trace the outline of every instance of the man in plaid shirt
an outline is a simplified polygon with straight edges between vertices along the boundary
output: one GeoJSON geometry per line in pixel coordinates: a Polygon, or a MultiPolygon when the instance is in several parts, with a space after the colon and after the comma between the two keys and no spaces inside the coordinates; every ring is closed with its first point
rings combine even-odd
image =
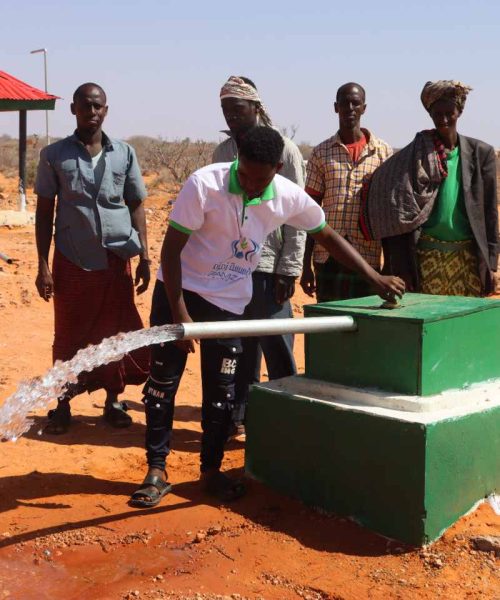
{"type": "MultiPolygon", "coordinates": [[[[339,129],[337,133],[314,148],[307,165],[306,192],[323,207],[328,224],[353,245],[368,263],[375,269],[380,270],[381,245],[379,241],[366,241],[359,227],[360,199],[362,187],[367,184],[375,169],[393,153],[391,147],[360,126],[361,117],[366,110],[365,91],[361,85],[347,82],[338,89],[334,106],[339,119],[339,129]]],[[[366,296],[372,293],[370,287],[355,273],[341,266],[320,246],[315,247],[312,239],[308,238],[304,260],[301,286],[306,293],[312,297],[315,291],[318,302],[366,296]]]]}

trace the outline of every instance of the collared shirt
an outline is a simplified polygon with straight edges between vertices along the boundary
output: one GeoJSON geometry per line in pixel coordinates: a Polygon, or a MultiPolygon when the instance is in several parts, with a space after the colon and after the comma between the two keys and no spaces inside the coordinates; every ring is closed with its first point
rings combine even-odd
{"type": "Polygon", "coordinates": [[[266,201],[273,200],[276,196],[276,190],[274,180],[270,182],[262,192],[261,195],[250,199],[239,183],[238,172],[239,160],[237,159],[231,164],[229,176],[229,183],[228,190],[231,194],[235,194],[241,196],[243,203],[243,211],[242,222],[246,219],[245,213],[248,206],[256,206],[266,201]]]}
{"type": "Polygon", "coordinates": [[[147,195],[135,153],[132,147],[124,142],[108,138],[104,133],[102,138],[104,167],[100,186],[96,182],[91,156],[75,134],[46,147],[41,151],[35,187],[35,194],[49,198],[57,198],[55,228],[55,246],[70,261],[86,270],[99,270],[108,268],[107,249],[125,260],[140,253],[141,247],[138,232],[133,228],[127,202],[141,202],[147,195]]]}
{"type": "MultiPolygon", "coordinates": [[[[259,198],[247,200],[237,178],[237,162],[213,164],[198,170],[189,177],[176,199],[170,218],[170,225],[190,236],[181,253],[182,273],[182,287],[199,294],[208,301],[222,309],[237,314],[242,314],[252,295],[251,275],[259,262],[262,245],[269,233],[284,224],[313,233],[322,229],[326,224],[323,211],[301,188],[278,174],[259,198]]],[[[164,279],[160,268],[158,278],[164,279]]]]}
{"type": "MultiPolygon", "coordinates": [[[[372,135],[368,130],[362,129],[368,141],[363,149],[357,162],[353,162],[348,150],[337,133],[314,148],[307,165],[306,189],[315,195],[322,197],[322,206],[325,212],[327,223],[354,246],[367,262],[376,269],[380,269],[381,244],[377,241],[366,241],[359,227],[360,198],[362,186],[367,182],[377,167],[392,154],[392,149],[388,144],[372,135]]],[[[329,255],[322,247],[315,245],[313,260],[323,264],[329,255]]]]}
{"type": "MultiPolygon", "coordinates": [[[[284,224],[283,227],[271,233],[263,245],[260,261],[255,271],[270,273],[275,273],[288,276],[299,277],[302,271],[302,264],[305,247],[306,235],[304,231],[299,231],[284,224]]],[[[279,174],[303,188],[304,184],[304,163],[302,155],[296,144],[287,137],[283,137],[284,143],[282,158],[283,166],[279,174]]],[[[238,156],[237,145],[229,130],[223,130],[229,137],[217,146],[212,157],[212,163],[233,162],[238,156]]]]}

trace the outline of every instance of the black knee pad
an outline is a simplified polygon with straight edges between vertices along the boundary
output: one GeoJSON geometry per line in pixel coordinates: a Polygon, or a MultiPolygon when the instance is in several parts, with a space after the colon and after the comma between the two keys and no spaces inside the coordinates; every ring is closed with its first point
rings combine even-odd
{"type": "Polygon", "coordinates": [[[235,386],[234,382],[230,383],[220,383],[216,388],[212,403],[212,407],[217,411],[232,411],[234,407],[235,395],[235,386]]]}
{"type": "Polygon", "coordinates": [[[239,359],[242,351],[242,345],[240,339],[232,339],[228,338],[215,340],[211,348],[211,359],[218,374],[217,381],[210,391],[210,417],[213,422],[224,422],[227,418],[227,414],[233,410],[235,397],[235,377],[238,366],[239,359]]]}
{"type": "Polygon", "coordinates": [[[174,400],[178,385],[178,380],[172,379],[161,382],[149,377],[143,389],[144,396],[142,400],[145,406],[146,421],[148,428],[156,429],[171,428],[172,426],[174,410],[174,400]]]}
{"type": "Polygon", "coordinates": [[[156,380],[150,376],[146,382],[142,391],[144,395],[142,400],[146,407],[147,408],[153,406],[159,409],[161,405],[166,405],[171,404],[177,390],[179,382],[179,378],[174,378],[164,381],[160,381],[156,380]]]}

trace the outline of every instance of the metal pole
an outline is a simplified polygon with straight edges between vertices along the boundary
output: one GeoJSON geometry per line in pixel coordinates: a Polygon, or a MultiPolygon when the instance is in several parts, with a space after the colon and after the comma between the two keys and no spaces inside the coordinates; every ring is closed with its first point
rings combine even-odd
{"type": "MultiPolygon", "coordinates": [[[[47,63],[47,49],[44,49],[44,71],[45,89],[46,94],[48,91],[48,86],[47,63]]],[[[49,114],[48,110],[45,111],[46,129],[46,144],[48,145],[50,144],[49,127],[49,114]]]]}
{"type": "MultiPolygon", "coordinates": [[[[48,93],[48,87],[47,64],[47,52],[48,52],[46,48],[39,49],[30,51],[31,54],[42,53],[44,54],[44,72],[45,92],[48,93]]],[[[48,110],[45,111],[46,131],[46,145],[50,144],[49,127],[49,121],[48,110]]]]}
{"type": "Polygon", "coordinates": [[[19,113],[19,211],[26,211],[26,149],[27,127],[27,110],[20,110],[19,113]]]}
{"type": "Polygon", "coordinates": [[[181,324],[184,334],[181,339],[198,339],[244,337],[251,337],[289,333],[313,333],[329,331],[345,332],[354,331],[358,328],[352,317],[348,316],[335,316],[331,317],[291,318],[279,319],[246,320],[186,323],[181,324]]]}

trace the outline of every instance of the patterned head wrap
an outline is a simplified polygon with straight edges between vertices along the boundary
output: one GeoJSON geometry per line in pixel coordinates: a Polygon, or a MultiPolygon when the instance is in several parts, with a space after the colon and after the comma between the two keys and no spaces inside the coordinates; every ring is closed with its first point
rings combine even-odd
{"type": "Polygon", "coordinates": [[[459,111],[462,113],[468,93],[473,89],[457,80],[440,80],[436,82],[427,82],[424,87],[421,93],[421,101],[428,112],[433,103],[440,99],[452,100],[456,105],[459,111]]]}
{"type": "Polygon", "coordinates": [[[271,128],[272,122],[262,102],[256,89],[252,86],[244,81],[241,77],[235,76],[231,76],[223,86],[220,92],[220,99],[229,98],[237,98],[253,102],[256,104],[257,112],[260,124],[271,128]]]}

